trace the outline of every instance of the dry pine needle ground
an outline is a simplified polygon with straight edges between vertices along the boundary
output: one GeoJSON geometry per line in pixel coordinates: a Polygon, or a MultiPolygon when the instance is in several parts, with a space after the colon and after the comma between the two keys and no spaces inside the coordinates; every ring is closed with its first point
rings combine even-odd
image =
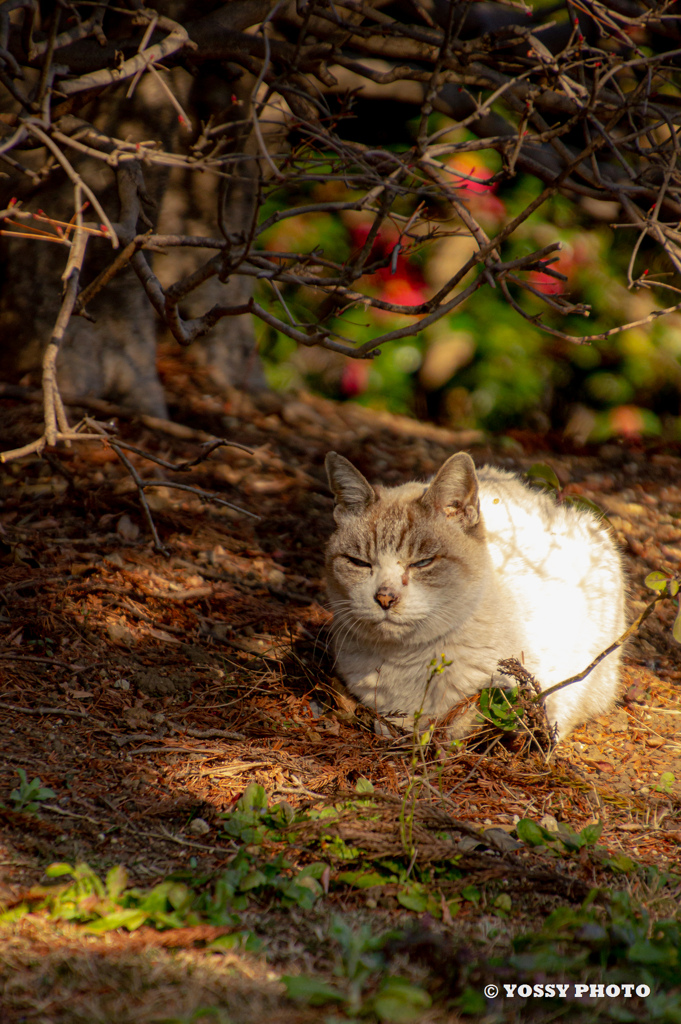
{"type": "MultiPolygon", "coordinates": [[[[379,858],[400,853],[400,815],[412,769],[408,744],[376,736],[372,722],[337,692],[326,644],[329,621],[321,581],[323,549],[332,521],[322,462],[328,449],[344,453],[368,476],[392,484],[431,473],[455,448],[521,471],[534,462],[549,461],[567,494],[584,495],[605,509],[627,560],[632,615],[649,599],[642,580],[653,568],[678,573],[681,566],[681,458],[678,452],[615,445],[576,454],[526,434],[516,437],[512,457],[475,437],[309,397],[211,395],[208,383],[167,358],[164,369],[175,423],[127,417],[114,408],[80,410],[94,416],[118,413],[118,437],[168,462],[192,461],[210,436],[239,440],[256,454],[222,447],[197,466],[173,476],[135,453],[128,456],[142,477],[160,483],[146,492],[167,557],[154,551],[135,483],[106,444],[83,445],[0,467],[0,709],[1,901],[11,907],[54,861],[85,861],[98,871],[123,863],[136,885],[151,886],[182,867],[208,875],[230,865],[236,846],[218,835],[220,820],[252,781],[295,808],[342,800],[362,777],[372,782],[380,805],[369,822],[340,816],[334,834],[379,858]],[[56,794],[35,814],[18,811],[9,798],[21,768],[56,794]],[[260,517],[258,521],[163,485],[164,478],[211,490],[260,517]],[[202,833],[191,826],[197,817],[209,826],[202,833]]],[[[473,744],[452,752],[434,743],[426,753],[427,786],[413,800],[412,838],[421,866],[453,854],[461,837],[441,838],[449,820],[471,829],[511,829],[516,819],[554,817],[578,830],[596,819],[604,823],[600,843],[643,864],[675,865],[680,834],[679,654],[670,636],[671,607],[647,621],[627,654],[622,702],[612,714],[578,730],[550,759],[498,745],[489,752],[473,744]]],[[[200,951],[208,933],[188,928],[172,935],[150,929],[97,937],[34,915],[2,931],[3,1020],[35,1022],[186,1019],[201,1006],[229,1006],[229,1021],[319,1021],[321,1011],[290,1004],[279,979],[282,972],[319,966],[308,937],[327,928],[329,912],[342,909],[385,929],[400,916],[389,885],[378,900],[333,884],[323,904],[307,914],[261,913],[253,925],[269,940],[269,959],[237,952],[211,957],[200,951]]],[[[579,860],[553,868],[536,855],[479,850],[462,855],[467,881],[483,883],[503,874],[517,909],[511,932],[542,918],[542,893],[577,903],[595,885],[613,883],[579,860]]],[[[0,397],[1,449],[24,443],[41,429],[38,400],[0,397]]],[[[303,827],[295,852],[302,864],[317,856],[304,851],[315,835],[313,825],[303,827]]],[[[477,926],[471,905],[456,929],[464,936],[477,926]]],[[[422,1019],[456,1019],[440,1007],[422,1019]]]]}

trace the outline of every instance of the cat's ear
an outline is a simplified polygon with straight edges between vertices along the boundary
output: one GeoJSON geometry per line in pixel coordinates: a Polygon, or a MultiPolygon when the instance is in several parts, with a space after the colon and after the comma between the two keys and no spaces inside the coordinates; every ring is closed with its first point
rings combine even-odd
{"type": "Polygon", "coordinates": [[[480,521],[480,512],[478,492],[478,483],[473,460],[468,454],[461,452],[450,457],[440,469],[419,501],[431,510],[457,519],[466,530],[473,527],[480,521]]]}
{"type": "Polygon", "coordinates": [[[344,457],[334,452],[329,452],[326,457],[325,464],[330,487],[335,496],[336,504],[333,516],[337,519],[345,513],[356,515],[362,514],[371,504],[378,500],[376,493],[361,473],[344,457]]]}

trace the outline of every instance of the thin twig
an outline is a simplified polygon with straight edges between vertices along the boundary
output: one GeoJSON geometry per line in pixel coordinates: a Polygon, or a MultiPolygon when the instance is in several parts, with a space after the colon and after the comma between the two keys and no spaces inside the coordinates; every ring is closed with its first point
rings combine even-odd
{"type": "Polygon", "coordinates": [[[118,238],[112,224],[95,194],[75,170],[59,148],[50,137],[32,120],[26,123],[27,130],[40,139],[53,154],[64,169],[74,185],[79,187],[88,197],[101,220],[102,224],[106,225],[107,230],[113,248],[117,248],[119,244],[118,238]]]}
{"type": "Polygon", "coordinates": [[[586,678],[601,661],[623,645],[639,628],[652,612],[660,601],[670,598],[667,593],[660,593],[654,598],[628,628],[610,645],[603,651],[583,670],[579,673],[542,691],[537,700],[543,702],[550,695],[561,689],[586,678]]]}
{"type": "Polygon", "coordinates": [[[142,507],[154,540],[154,548],[168,558],[170,554],[170,550],[162,544],[158,535],[150,508],[148,504],[144,490],[143,482],[132,463],[118,446],[113,441],[109,440],[110,446],[117,455],[132,477],[137,487],[142,507]]]}

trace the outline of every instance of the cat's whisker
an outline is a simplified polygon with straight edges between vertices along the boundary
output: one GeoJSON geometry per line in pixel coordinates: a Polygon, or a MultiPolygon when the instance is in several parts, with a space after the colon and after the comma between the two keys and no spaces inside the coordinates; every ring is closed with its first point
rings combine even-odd
{"type": "Polygon", "coordinates": [[[338,635],[335,639],[336,656],[333,663],[334,669],[338,663],[343,650],[344,643],[351,635],[354,629],[356,631],[357,624],[353,622],[350,622],[345,629],[342,636],[338,635]]]}

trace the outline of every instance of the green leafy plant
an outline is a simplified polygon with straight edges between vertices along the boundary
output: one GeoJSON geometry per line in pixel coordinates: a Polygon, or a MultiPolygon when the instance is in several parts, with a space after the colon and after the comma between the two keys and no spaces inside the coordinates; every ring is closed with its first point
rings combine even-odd
{"type": "Polygon", "coordinates": [[[656,791],[668,794],[671,794],[673,785],[675,781],[675,775],[671,772],[668,771],[661,774],[659,783],[654,788],[656,791]]]}
{"type": "Polygon", "coordinates": [[[679,595],[680,584],[679,580],[668,573],[658,571],[654,571],[647,575],[645,579],[646,586],[655,591],[661,596],[672,599],[677,608],[677,612],[672,629],[672,636],[677,642],[681,643],[681,608],[678,595],[679,595]]]}
{"type": "MultiPolygon", "coordinates": [[[[300,831],[315,823],[322,827],[315,830],[315,841],[330,861],[357,865],[335,874],[334,882],[360,889],[388,887],[403,907],[418,912],[427,912],[439,920],[445,912],[453,916],[458,912],[461,900],[457,897],[445,900],[440,890],[440,877],[458,881],[461,876],[456,867],[456,858],[451,857],[440,873],[421,870],[410,861],[411,855],[406,853],[404,860],[377,860],[366,855],[359,847],[347,843],[333,828],[349,814],[355,824],[363,822],[369,826],[378,819],[378,802],[373,798],[374,788],[370,781],[360,776],[355,785],[356,796],[336,803],[294,812],[287,803],[269,806],[264,788],[256,784],[249,784],[233,810],[222,815],[226,834],[249,845],[279,843],[299,843],[300,831]]],[[[267,863],[253,863],[253,854],[242,848],[215,885],[212,901],[220,899],[234,911],[241,912],[253,897],[262,899],[275,897],[285,906],[310,907],[322,892],[319,880],[330,867],[323,861],[314,862],[293,873],[282,853],[267,863]]]]}
{"type": "Polygon", "coordinates": [[[358,869],[339,872],[334,880],[361,890],[375,889],[379,892],[386,889],[394,891],[398,903],[404,908],[417,913],[427,913],[435,919],[442,919],[444,912],[453,917],[458,914],[463,899],[471,900],[472,887],[466,887],[459,895],[445,899],[442,890],[443,882],[460,882],[462,875],[456,865],[458,858],[449,858],[447,862],[427,869],[393,860],[375,860],[368,864],[362,864],[358,869]]]}
{"type": "MultiPolygon", "coordinates": [[[[351,805],[354,801],[296,812],[285,800],[270,805],[265,789],[260,784],[250,783],[231,810],[220,815],[222,821],[221,832],[223,836],[251,846],[267,844],[290,844],[296,842],[295,827],[309,821],[327,818],[335,818],[342,809],[351,805]]],[[[363,797],[373,793],[373,786],[367,779],[361,778],[355,783],[358,796],[363,797]]],[[[363,806],[366,802],[363,798],[355,802],[363,806]]]]}
{"type": "Polygon", "coordinates": [[[533,847],[544,847],[548,853],[554,856],[564,856],[582,851],[588,847],[588,856],[601,867],[606,867],[616,874],[631,874],[640,870],[632,859],[624,854],[618,853],[612,854],[604,847],[598,845],[597,841],[601,834],[603,826],[600,822],[587,825],[578,834],[567,823],[560,823],[557,831],[551,831],[529,819],[521,819],[516,826],[516,833],[519,839],[533,847]]]}
{"type": "Polygon", "coordinates": [[[585,846],[594,846],[604,827],[601,822],[594,823],[584,827],[581,832],[577,833],[567,824],[559,823],[557,831],[551,831],[538,824],[531,819],[521,819],[516,826],[516,833],[521,840],[532,846],[536,846],[559,842],[568,850],[576,851],[585,846]]]}
{"type": "Polygon", "coordinates": [[[477,719],[477,723],[491,724],[500,729],[510,731],[516,730],[525,712],[519,703],[518,688],[505,689],[498,687],[491,687],[482,690],[479,697],[480,714],[477,719]]]}
{"type": "MultiPolygon", "coordinates": [[[[194,895],[185,884],[168,880],[146,891],[128,886],[128,876],[124,867],[119,865],[110,869],[103,880],[86,864],[54,863],[45,870],[50,879],[70,878],[66,883],[34,887],[30,891],[24,909],[46,910],[51,918],[84,924],[90,932],[104,932],[120,928],[132,931],[146,923],[162,929],[200,923],[201,918],[191,910],[194,895]]],[[[8,913],[17,917],[16,908],[8,913]]],[[[220,923],[235,923],[231,919],[220,923]]]]}
{"type": "Polygon", "coordinates": [[[18,768],[17,773],[20,779],[20,785],[10,792],[10,798],[13,802],[15,811],[32,813],[38,810],[41,802],[50,799],[55,798],[56,794],[50,787],[43,787],[40,778],[36,776],[33,780],[29,782],[24,768],[18,768]]]}
{"type": "MultiPolygon", "coordinates": [[[[549,914],[541,928],[534,933],[521,936],[514,943],[516,953],[510,959],[511,965],[524,971],[540,970],[582,975],[590,967],[598,969],[598,980],[615,983],[626,975],[626,980],[647,983],[651,989],[661,985],[678,986],[681,943],[681,927],[676,920],[653,920],[648,910],[634,902],[626,892],[613,893],[600,906],[595,903],[598,894],[595,890],[579,908],[561,907],[549,914]]],[[[681,994],[677,993],[677,1012],[681,1011],[681,994]]]]}
{"type": "Polygon", "coordinates": [[[550,465],[543,463],[535,463],[525,473],[525,480],[532,485],[554,495],[558,504],[569,505],[591,512],[599,518],[608,521],[608,517],[598,504],[583,496],[566,494],[554,470],[550,465]]]}
{"type": "Polygon", "coordinates": [[[357,1015],[399,1024],[418,1020],[431,1006],[431,998],[425,990],[400,977],[389,975],[384,977],[385,963],[383,949],[387,941],[394,933],[375,936],[366,924],[354,929],[341,916],[334,916],[329,931],[329,937],[335,948],[335,963],[333,972],[338,981],[332,985],[313,977],[302,975],[282,977],[290,999],[316,1006],[333,1004],[348,1017],[357,1015]]]}
{"type": "MultiPolygon", "coordinates": [[[[306,822],[328,822],[330,826],[336,823],[347,813],[351,813],[355,822],[371,822],[377,819],[376,801],[372,799],[373,786],[369,780],[360,777],[354,786],[358,796],[354,799],[344,800],[331,805],[310,808],[303,817],[306,822]]],[[[332,830],[327,832],[323,829],[318,832],[318,841],[323,853],[335,861],[354,861],[361,858],[362,853],[359,848],[346,843],[344,839],[332,830]]],[[[296,820],[293,824],[289,840],[294,842],[296,820]]]]}
{"type": "Polygon", "coordinates": [[[560,493],[562,489],[558,478],[554,470],[550,465],[543,463],[535,463],[525,472],[525,477],[528,482],[533,485],[556,494],[560,493]]]}
{"type": "Polygon", "coordinates": [[[247,844],[260,844],[266,839],[275,842],[287,841],[284,831],[296,818],[296,814],[289,804],[283,801],[269,807],[267,793],[260,784],[250,783],[236,804],[233,810],[222,814],[222,834],[247,844]]]}
{"type": "MultiPolygon", "coordinates": [[[[128,886],[128,874],[121,865],[111,868],[103,880],[86,864],[56,863],[47,868],[46,875],[52,879],[70,878],[66,883],[34,887],[23,902],[0,917],[0,921],[18,919],[31,909],[47,911],[52,918],[82,924],[90,932],[104,932],[120,928],[132,931],[146,924],[161,929],[185,927],[206,923],[219,927],[237,928],[240,923],[239,913],[255,900],[273,902],[309,911],[323,890],[319,880],[327,865],[315,862],[295,872],[281,854],[268,861],[258,861],[245,849],[240,849],[227,869],[216,878],[207,880],[185,872],[172,876],[148,890],[128,886]]],[[[218,944],[217,948],[254,948],[249,933],[242,932],[218,944]]]]}

